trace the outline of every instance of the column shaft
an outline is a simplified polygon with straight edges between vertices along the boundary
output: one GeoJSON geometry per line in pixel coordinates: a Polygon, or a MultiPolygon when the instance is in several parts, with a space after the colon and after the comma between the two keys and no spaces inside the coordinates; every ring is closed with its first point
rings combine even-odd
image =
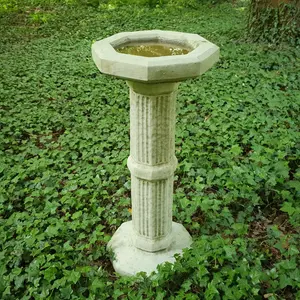
{"type": "Polygon", "coordinates": [[[153,252],[168,248],[171,242],[172,216],[173,188],[173,174],[177,164],[177,161],[174,155],[175,149],[175,114],[177,83],[148,84],[133,82],[128,82],[130,89],[130,156],[128,160],[128,166],[131,172],[132,187],[131,189],[132,207],[133,227],[135,235],[134,242],[135,246],[146,251],[153,252]]]}

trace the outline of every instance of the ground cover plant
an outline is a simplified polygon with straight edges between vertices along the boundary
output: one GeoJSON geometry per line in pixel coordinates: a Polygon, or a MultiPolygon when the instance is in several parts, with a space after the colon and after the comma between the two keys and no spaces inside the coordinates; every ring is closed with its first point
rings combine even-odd
{"type": "Polygon", "coordinates": [[[269,299],[299,299],[300,277],[299,249],[300,231],[300,145],[299,48],[250,43],[245,38],[247,11],[241,3],[200,4],[196,9],[168,6],[155,8],[106,6],[100,7],[63,5],[53,1],[44,6],[24,6],[1,12],[0,19],[0,293],[0,299],[269,299]],[[121,223],[130,219],[130,175],[125,163],[129,154],[129,111],[128,88],[124,82],[101,75],[92,61],[90,50],[93,41],[121,31],[131,31],[144,29],[163,29],[198,33],[221,47],[221,57],[219,63],[202,77],[182,83],[178,97],[176,133],[176,155],[179,161],[175,179],[174,220],[183,223],[193,237],[194,243],[174,265],[167,264],[159,267],[159,272],[148,279],[143,273],[135,278],[120,278],[114,273],[110,261],[111,254],[106,250],[107,242],[121,223]]]}

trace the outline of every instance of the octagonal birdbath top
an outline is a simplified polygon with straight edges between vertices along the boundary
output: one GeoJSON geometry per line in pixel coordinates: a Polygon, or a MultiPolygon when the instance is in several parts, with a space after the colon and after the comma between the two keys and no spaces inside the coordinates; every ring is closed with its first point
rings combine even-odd
{"type": "Polygon", "coordinates": [[[92,47],[92,52],[93,58],[97,66],[102,73],[133,81],[137,81],[150,83],[161,82],[178,82],[190,78],[198,77],[212,67],[213,64],[218,61],[219,55],[219,48],[199,35],[179,32],[154,30],[148,31],[126,32],[119,33],[94,43],[92,47]],[[138,56],[129,54],[119,53],[118,49],[129,45],[142,45],[144,44],[163,45],[165,44],[172,45],[181,49],[187,49],[188,54],[153,57],[138,56]]]}

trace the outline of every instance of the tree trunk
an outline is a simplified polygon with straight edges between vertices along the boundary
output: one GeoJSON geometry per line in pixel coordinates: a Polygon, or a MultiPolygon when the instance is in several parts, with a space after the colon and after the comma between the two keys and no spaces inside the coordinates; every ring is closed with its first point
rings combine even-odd
{"type": "Polygon", "coordinates": [[[249,36],[252,40],[277,44],[282,43],[288,43],[294,45],[300,45],[300,0],[251,0],[249,17],[248,22],[248,32],[249,36]]]}

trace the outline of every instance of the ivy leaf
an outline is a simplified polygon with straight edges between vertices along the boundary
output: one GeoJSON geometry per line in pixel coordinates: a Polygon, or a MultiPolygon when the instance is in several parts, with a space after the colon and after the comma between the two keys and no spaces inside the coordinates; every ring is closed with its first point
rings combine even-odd
{"type": "Polygon", "coordinates": [[[289,278],[286,274],[280,274],[279,277],[279,285],[280,289],[282,289],[289,285],[291,286],[293,285],[292,280],[293,279],[289,278]]]}
{"type": "Polygon", "coordinates": [[[71,220],[76,220],[77,219],[82,215],[82,211],[78,211],[74,213],[71,218],[73,219],[71,220]]]}
{"type": "Polygon", "coordinates": [[[226,254],[229,259],[232,259],[233,256],[237,254],[236,253],[235,247],[230,245],[225,245],[223,249],[225,250],[226,254]]]}
{"type": "Polygon", "coordinates": [[[242,150],[239,145],[233,145],[231,148],[230,152],[235,156],[239,156],[242,152],[242,150]]]}
{"type": "Polygon", "coordinates": [[[248,225],[243,223],[234,223],[233,225],[232,223],[232,228],[236,231],[238,235],[243,235],[247,234],[248,229],[248,225]]]}
{"type": "Polygon", "coordinates": [[[74,249],[73,248],[70,244],[70,241],[68,241],[64,243],[63,247],[66,251],[70,251],[74,249]]]}
{"type": "Polygon", "coordinates": [[[72,294],[73,294],[73,290],[71,286],[67,286],[67,287],[60,288],[60,292],[63,297],[63,298],[68,299],[70,299],[72,294]]]}
{"type": "Polygon", "coordinates": [[[216,295],[219,295],[219,293],[214,284],[212,283],[208,283],[208,286],[204,294],[205,295],[205,299],[210,300],[211,300],[215,299],[216,295]]]}
{"type": "Polygon", "coordinates": [[[58,233],[59,228],[55,226],[49,225],[46,230],[46,232],[49,236],[53,237],[51,236],[56,236],[58,233]]]}
{"type": "Polygon", "coordinates": [[[297,264],[295,260],[295,257],[294,259],[288,260],[284,260],[277,264],[279,266],[286,270],[292,270],[297,268],[297,264]]]}
{"type": "Polygon", "coordinates": [[[53,280],[54,279],[55,279],[57,271],[57,268],[53,266],[52,266],[48,268],[44,271],[44,278],[49,282],[53,280]]]}
{"type": "Polygon", "coordinates": [[[290,245],[288,251],[288,255],[292,256],[297,255],[299,254],[299,250],[297,249],[295,245],[290,245]]]}
{"type": "Polygon", "coordinates": [[[68,280],[72,281],[74,284],[78,282],[78,281],[81,276],[80,272],[79,272],[72,270],[69,275],[68,280]]]}
{"type": "Polygon", "coordinates": [[[98,278],[95,278],[92,283],[91,287],[94,292],[96,292],[97,289],[101,289],[100,290],[104,288],[105,288],[105,283],[98,278]]]}
{"type": "Polygon", "coordinates": [[[289,181],[288,184],[290,187],[295,188],[296,191],[299,192],[300,192],[300,181],[292,180],[293,181],[289,181]]]}
{"type": "Polygon", "coordinates": [[[293,215],[296,210],[295,209],[291,203],[289,202],[284,202],[282,208],[279,209],[282,211],[288,213],[288,215],[293,215]]]}
{"type": "Polygon", "coordinates": [[[50,212],[50,214],[54,214],[55,213],[57,208],[60,205],[57,202],[53,201],[54,202],[46,201],[45,210],[46,212],[50,212]]]}

